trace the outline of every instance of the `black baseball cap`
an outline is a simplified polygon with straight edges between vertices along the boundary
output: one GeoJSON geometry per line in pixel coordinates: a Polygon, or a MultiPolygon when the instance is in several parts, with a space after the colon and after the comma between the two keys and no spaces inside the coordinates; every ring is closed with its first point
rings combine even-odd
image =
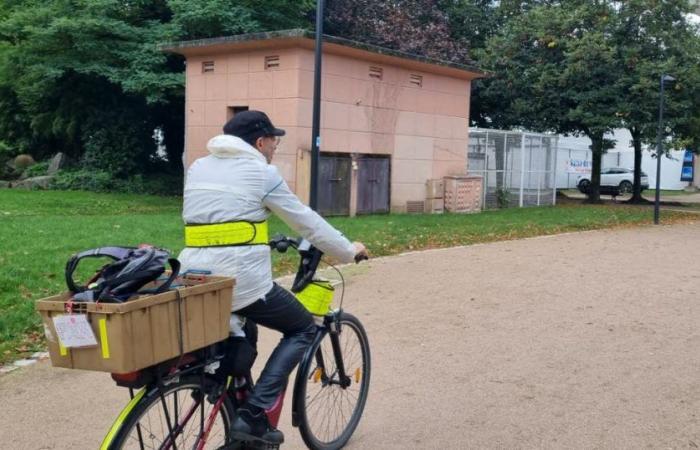
{"type": "Polygon", "coordinates": [[[224,125],[223,130],[225,134],[236,136],[249,142],[254,142],[258,137],[273,136],[285,136],[285,130],[274,127],[268,116],[264,112],[252,110],[242,111],[237,113],[224,125]]]}

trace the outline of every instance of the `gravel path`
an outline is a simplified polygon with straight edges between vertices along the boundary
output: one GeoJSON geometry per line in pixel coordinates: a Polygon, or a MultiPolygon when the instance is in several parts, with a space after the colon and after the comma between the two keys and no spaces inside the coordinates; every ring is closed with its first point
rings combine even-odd
{"type": "MultiPolygon", "coordinates": [[[[699,448],[700,437],[700,223],[579,233],[416,253],[375,260],[364,266],[348,268],[347,308],[363,320],[370,336],[373,356],[372,386],[366,412],[349,448],[363,449],[450,448],[699,448]]],[[[112,385],[109,375],[54,369],[46,361],[0,376],[0,447],[11,449],[95,449],[128,396],[125,391],[112,385]]],[[[291,427],[287,408],[281,426],[287,435],[287,448],[303,448],[297,432],[291,427]]],[[[262,336],[263,355],[278,338],[268,332],[262,336]]]]}

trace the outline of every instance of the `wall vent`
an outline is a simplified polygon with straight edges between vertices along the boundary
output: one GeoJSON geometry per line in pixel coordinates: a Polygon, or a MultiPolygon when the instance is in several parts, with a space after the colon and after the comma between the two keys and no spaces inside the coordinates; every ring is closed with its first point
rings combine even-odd
{"type": "Polygon", "coordinates": [[[205,61],[203,62],[202,63],[202,73],[211,73],[215,71],[215,62],[213,61],[205,61]]]}
{"type": "Polygon", "coordinates": [[[374,66],[370,66],[369,69],[369,77],[378,80],[382,80],[383,76],[383,69],[380,67],[374,66]]]}
{"type": "Polygon", "coordinates": [[[422,75],[411,74],[409,79],[409,83],[413,86],[420,87],[422,87],[423,79],[422,75]]]}
{"type": "Polygon", "coordinates": [[[425,202],[423,201],[407,201],[406,204],[406,212],[409,213],[424,213],[425,207],[425,202]]]}
{"type": "Polygon", "coordinates": [[[228,107],[227,108],[227,121],[234,117],[237,113],[244,111],[246,111],[250,108],[247,106],[230,106],[228,107]]]}
{"type": "Polygon", "coordinates": [[[280,66],[280,59],[278,55],[275,55],[271,56],[266,56],[265,59],[265,70],[268,70],[281,67],[280,66]]]}

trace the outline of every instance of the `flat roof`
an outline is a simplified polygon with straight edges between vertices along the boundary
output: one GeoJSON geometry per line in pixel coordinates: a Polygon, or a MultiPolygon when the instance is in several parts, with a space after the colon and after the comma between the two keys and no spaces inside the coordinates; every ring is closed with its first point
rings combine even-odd
{"type": "MultiPolygon", "coordinates": [[[[329,35],[323,35],[324,52],[338,54],[422,70],[422,71],[442,74],[459,78],[471,79],[487,77],[487,73],[477,68],[475,64],[461,64],[417,55],[329,35]]],[[[160,46],[161,51],[181,54],[187,57],[201,55],[272,48],[286,48],[291,47],[314,48],[315,34],[307,30],[299,29],[244,34],[213,38],[167,43],[160,46]]]]}

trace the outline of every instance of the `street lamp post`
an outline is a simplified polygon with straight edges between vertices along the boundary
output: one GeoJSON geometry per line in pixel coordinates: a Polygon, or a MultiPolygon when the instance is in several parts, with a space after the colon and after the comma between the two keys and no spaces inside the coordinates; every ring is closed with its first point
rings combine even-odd
{"type": "Polygon", "coordinates": [[[309,205],[313,210],[317,210],[318,204],[318,170],[320,150],[320,124],[321,102],[321,84],[322,46],[323,26],[324,6],[325,0],[317,0],[316,21],[315,50],[315,61],[314,84],[313,105],[312,128],[311,157],[310,192],[309,205]]]}
{"type": "Polygon", "coordinates": [[[666,84],[673,82],[676,79],[670,75],[662,74],[660,80],[660,89],[659,112],[657,136],[657,149],[656,154],[657,160],[656,183],[656,187],[654,213],[654,224],[659,224],[660,192],[661,163],[661,159],[663,151],[662,134],[663,136],[663,123],[664,101],[664,88],[666,84]]]}

